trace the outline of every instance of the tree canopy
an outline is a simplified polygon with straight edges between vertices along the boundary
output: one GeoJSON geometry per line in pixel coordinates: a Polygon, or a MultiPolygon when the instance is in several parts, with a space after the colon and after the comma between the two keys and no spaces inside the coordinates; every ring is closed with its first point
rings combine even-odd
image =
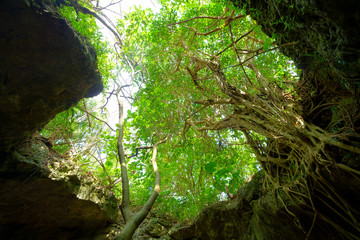
{"type": "MultiPolygon", "coordinates": [[[[59,115],[43,129],[43,134],[53,139],[55,147],[75,161],[86,171],[90,172],[120,197],[124,188],[119,185],[124,176],[120,176],[119,145],[123,146],[129,178],[131,201],[135,206],[146,205],[148,198],[154,190],[155,173],[150,163],[154,158],[152,150],[157,153],[157,164],[161,177],[161,193],[155,205],[158,210],[166,212],[179,220],[188,219],[196,215],[204,206],[236,195],[237,191],[252,174],[260,170],[266,175],[265,188],[286,189],[288,185],[299,182],[299,190],[285,191],[298,197],[309,189],[307,183],[300,183],[309,174],[313,164],[325,164],[330,161],[324,149],[328,143],[343,149],[350,149],[334,133],[303,121],[297,90],[299,75],[291,60],[280,53],[279,48],[284,46],[262,32],[260,26],[241,9],[234,7],[226,1],[212,0],[160,0],[161,8],[158,13],[148,9],[135,8],[112,25],[107,25],[113,32],[117,41],[116,46],[111,46],[103,38],[93,14],[83,14],[85,7],[104,19],[103,9],[90,3],[78,3],[60,8],[61,12],[82,35],[95,46],[98,56],[99,70],[104,78],[106,88],[101,101],[84,100],[77,106],[59,115]],[[121,120],[115,129],[106,123],[107,101],[116,95],[120,101],[129,101],[134,107],[128,111],[123,126],[121,120]],[[138,91],[130,97],[126,90],[130,85],[138,91]],[[130,81],[125,81],[125,76],[130,76],[130,81]]],[[[296,45],[296,41],[285,45],[296,45]]]]}
{"type": "MultiPolygon", "coordinates": [[[[253,150],[249,145],[249,135],[259,146],[264,145],[269,134],[266,127],[273,128],[291,106],[296,96],[292,92],[297,76],[290,60],[278,52],[276,42],[262,33],[260,27],[242,10],[220,1],[186,1],[161,1],[162,7],[157,14],[148,9],[136,8],[115,24],[122,41],[116,52],[103,37],[93,16],[84,14],[71,6],[61,6],[60,11],[83,36],[94,45],[98,54],[98,66],[107,86],[102,101],[84,100],[77,106],[59,115],[45,127],[42,133],[53,140],[55,148],[71,158],[105,184],[117,194],[121,194],[119,164],[117,160],[117,143],[116,130],[106,123],[107,109],[103,106],[115,92],[112,86],[117,80],[121,86],[126,84],[117,74],[130,74],[131,82],[138,90],[135,95],[127,98],[134,107],[132,111],[128,110],[124,128],[124,146],[128,161],[128,171],[130,175],[130,189],[134,205],[143,205],[153,188],[154,174],[149,163],[151,157],[150,146],[167,136],[171,136],[167,142],[159,148],[158,155],[162,191],[156,207],[168,213],[174,213],[179,220],[192,218],[206,205],[235,195],[239,187],[255,172],[261,169],[253,150]],[[280,103],[268,101],[277,93],[281,93],[280,103]],[[264,128],[259,127],[269,116],[273,120],[264,128]],[[239,116],[243,117],[245,124],[241,123],[239,116]]],[[[93,5],[85,4],[90,9],[97,10],[93,5]]]]}

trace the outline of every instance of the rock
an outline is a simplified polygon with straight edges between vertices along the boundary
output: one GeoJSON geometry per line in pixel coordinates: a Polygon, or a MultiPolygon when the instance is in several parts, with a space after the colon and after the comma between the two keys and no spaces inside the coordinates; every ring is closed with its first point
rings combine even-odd
{"type": "Polygon", "coordinates": [[[51,149],[51,143],[42,138],[31,137],[33,133],[53,118],[56,114],[69,108],[85,97],[92,97],[101,92],[103,87],[97,66],[95,49],[89,44],[62,18],[52,6],[55,1],[45,0],[3,0],[0,4],[0,113],[0,159],[0,239],[108,239],[109,227],[119,220],[117,200],[113,194],[97,183],[91,173],[85,173],[73,163],[51,149]]]}
{"type": "Polygon", "coordinates": [[[0,110],[0,137],[0,151],[8,150],[52,119],[56,114],[73,106],[82,98],[95,96],[102,91],[101,77],[97,69],[96,53],[93,47],[89,44],[62,18],[57,13],[44,8],[30,6],[23,0],[3,0],[0,4],[0,110]]]}
{"type": "Polygon", "coordinates": [[[170,231],[169,235],[175,239],[232,239],[253,239],[254,233],[251,232],[250,222],[254,214],[251,205],[252,201],[257,201],[261,194],[262,179],[261,174],[257,174],[257,176],[244,187],[240,190],[238,195],[233,199],[226,201],[219,202],[204,209],[201,212],[192,223],[188,224],[174,226],[170,231]]]}
{"type": "Polygon", "coordinates": [[[135,232],[133,238],[134,239],[138,240],[159,239],[171,239],[168,235],[168,231],[172,226],[174,221],[175,220],[170,218],[170,217],[163,213],[158,212],[154,208],[149,214],[145,220],[141,223],[139,227],[135,232]]]}
{"type": "Polygon", "coordinates": [[[2,239],[76,239],[94,239],[99,235],[99,239],[106,239],[107,227],[119,220],[117,204],[118,201],[111,192],[99,185],[91,175],[85,173],[71,161],[67,160],[40,141],[31,140],[21,145],[11,154],[7,156],[0,166],[0,179],[1,183],[0,190],[0,235],[2,239]]]}

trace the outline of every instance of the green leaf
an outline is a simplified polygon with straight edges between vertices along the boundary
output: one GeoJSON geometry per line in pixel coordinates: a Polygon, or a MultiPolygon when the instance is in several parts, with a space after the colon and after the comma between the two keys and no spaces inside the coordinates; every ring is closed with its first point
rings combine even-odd
{"type": "Polygon", "coordinates": [[[205,165],[205,169],[208,173],[212,173],[215,172],[217,164],[216,162],[211,162],[205,165]]]}
{"type": "Polygon", "coordinates": [[[112,168],[113,164],[113,162],[109,160],[108,159],[105,163],[105,166],[109,168],[112,168]]]}
{"type": "Polygon", "coordinates": [[[271,38],[267,38],[264,43],[263,47],[263,51],[266,51],[270,48],[273,41],[271,38]]]}
{"type": "Polygon", "coordinates": [[[216,175],[219,177],[224,177],[229,173],[231,172],[227,169],[225,168],[222,169],[216,172],[216,175]]]}

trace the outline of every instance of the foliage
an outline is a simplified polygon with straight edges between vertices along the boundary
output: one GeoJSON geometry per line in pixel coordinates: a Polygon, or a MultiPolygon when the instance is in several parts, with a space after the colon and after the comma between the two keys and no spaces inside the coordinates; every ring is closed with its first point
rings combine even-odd
{"type": "MultiPolygon", "coordinates": [[[[151,144],[154,136],[172,133],[172,137],[159,153],[160,169],[164,171],[162,178],[162,187],[164,195],[159,201],[159,208],[172,209],[177,213],[177,217],[184,218],[193,216],[205,205],[224,198],[227,188],[230,194],[236,194],[236,190],[257,168],[252,150],[245,146],[246,141],[238,126],[231,125],[231,117],[235,111],[240,111],[239,105],[234,103],[214,79],[212,71],[207,68],[207,61],[218,61],[230,85],[244,93],[248,93],[252,96],[264,95],[265,83],[268,87],[268,91],[282,91],[289,95],[293,89],[292,82],[293,67],[289,64],[289,60],[277,51],[272,39],[263,34],[255,22],[238,9],[231,9],[214,1],[202,1],[202,5],[196,1],[162,1],[163,6],[159,14],[155,14],[148,10],[136,9],[117,24],[120,31],[126,33],[124,37],[124,53],[132,56],[132,64],[125,60],[122,66],[132,73],[137,72],[133,78],[140,88],[135,98],[136,111],[128,114],[128,127],[134,130],[133,138],[137,139],[126,147],[134,149],[139,143],[151,144]],[[288,79],[288,83],[283,82],[284,78],[288,79]]],[[[146,193],[149,186],[148,175],[138,179],[135,185],[143,189],[132,188],[138,193],[146,193]]],[[[138,159],[128,167],[141,175],[149,171],[142,167],[148,165],[138,159]]],[[[265,138],[250,132],[259,139],[265,138]]]]}
{"type": "MultiPolygon", "coordinates": [[[[325,190],[333,191],[321,175],[320,166],[327,170],[334,161],[327,149],[331,147],[358,154],[360,150],[349,145],[347,135],[351,129],[351,120],[344,124],[343,110],[353,104],[352,99],[344,99],[338,104],[330,104],[325,107],[332,111],[332,121],[325,130],[303,119],[301,102],[305,102],[297,94],[304,90],[296,87],[298,74],[290,60],[279,52],[277,48],[293,46],[297,42],[280,45],[272,38],[266,36],[256,22],[246,15],[244,10],[227,5],[226,1],[204,0],[161,0],[162,7],[159,13],[136,8],[117,23],[117,29],[121,34],[117,56],[120,60],[115,67],[108,46],[101,40],[101,34],[93,18],[65,6],[61,11],[71,22],[73,26],[94,44],[99,56],[99,68],[106,80],[112,78],[112,67],[119,71],[127,71],[139,90],[134,97],[134,111],[129,110],[124,129],[119,124],[117,130],[124,131],[130,178],[130,189],[135,205],[143,205],[153,190],[154,174],[150,165],[151,153],[146,149],[168,136],[168,141],[159,148],[158,163],[162,179],[162,193],[156,207],[161,210],[173,213],[179,220],[194,216],[206,205],[235,195],[237,190],[251,174],[261,167],[265,174],[264,189],[284,192],[289,198],[299,202],[306,202],[317,216],[310,192],[316,182],[325,190]]],[[[94,102],[88,101],[60,115],[43,130],[49,138],[54,137],[54,142],[62,152],[74,151],[71,155],[87,171],[91,171],[120,197],[119,185],[120,173],[117,158],[117,136],[101,120],[100,114],[90,110],[95,108],[94,102]]],[[[345,209],[344,204],[329,198],[327,205],[345,209]]],[[[345,220],[353,217],[350,211],[343,210],[344,214],[335,213],[345,220]]],[[[312,111],[324,107],[320,104],[311,107],[312,111]]],[[[123,83],[114,82],[120,90],[123,83]]]]}
{"type": "MultiPolygon", "coordinates": [[[[105,124],[97,120],[106,115],[105,113],[98,112],[97,107],[97,102],[93,100],[82,100],[77,106],[59,114],[43,128],[41,134],[49,139],[55,149],[69,159],[78,163],[85,173],[91,172],[95,177],[105,185],[113,187],[114,183],[120,178],[120,170],[117,165],[116,140],[115,133],[112,133],[105,124]],[[111,175],[111,181],[109,177],[111,175]]],[[[119,194],[120,188],[114,188],[113,191],[119,194]]]]}
{"type": "MultiPolygon", "coordinates": [[[[157,208],[167,212],[171,208],[179,219],[189,218],[197,214],[203,206],[227,198],[226,192],[231,196],[236,194],[237,190],[250,175],[259,169],[252,150],[246,146],[244,135],[236,129],[209,130],[205,135],[196,129],[188,126],[190,117],[197,120],[207,117],[211,119],[219,119],[220,115],[217,109],[205,109],[193,101],[206,99],[198,88],[192,84],[192,80],[185,67],[192,61],[181,56],[187,51],[181,44],[180,39],[191,41],[194,32],[186,26],[176,25],[169,27],[168,24],[183,19],[188,19],[203,13],[215,16],[221,16],[224,10],[224,5],[209,1],[199,5],[194,1],[189,1],[187,5],[174,1],[170,2],[164,1],[162,11],[157,14],[137,8],[118,23],[119,32],[123,34],[122,57],[123,63],[116,68],[127,69],[140,89],[136,95],[134,105],[137,111],[129,112],[124,131],[128,156],[134,155],[137,147],[148,146],[170,134],[172,138],[164,145],[159,147],[159,168],[162,175],[162,196],[158,201],[157,208]],[[183,57],[185,63],[176,71],[175,67],[183,57]],[[140,69],[136,75],[134,71],[140,69]]],[[[81,102],[78,106],[58,115],[43,131],[44,135],[52,139],[57,150],[67,154],[86,171],[91,171],[94,176],[112,189],[120,197],[121,191],[118,185],[120,177],[115,133],[98,119],[104,119],[106,112],[99,113],[95,102],[87,100],[81,102]]],[[[102,41],[102,35],[93,17],[75,11],[73,7],[63,6],[60,11],[71,22],[72,26],[90,41],[96,48],[99,60],[98,65],[103,76],[107,79],[112,77],[111,69],[114,67],[110,50],[106,42],[102,41]]],[[[131,175],[130,185],[134,203],[142,206],[153,189],[154,174],[149,163],[151,156],[146,149],[140,151],[136,157],[130,159],[128,170],[131,175]]],[[[228,34],[221,37],[223,41],[218,41],[218,36],[210,35],[204,40],[194,44],[191,49],[208,49],[213,53],[222,46],[229,43],[228,34]]],[[[206,30],[206,25],[212,24],[212,20],[205,19],[205,23],[198,21],[196,27],[206,30]]],[[[222,59],[227,63],[234,63],[230,52],[222,59]]],[[[214,85],[212,87],[213,94],[219,93],[214,85]]],[[[251,19],[246,19],[250,24],[254,24],[251,19]]],[[[234,70],[229,70],[229,74],[235,74],[234,70]]],[[[231,109],[226,107],[222,110],[228,111],[231,109]]],[[[270,45],[270,39],[266,44],[270,45]]]]}
{"type": "MultiPolygon", "coordinates": [[[[234,178],[233,174],[227,178],[231,161],[227,158],[222,166],[222,155],[208,149],[215,149],[216,145],[223,147],[228,154],[235,150],[229,147],[232,131],[242,132],[234,138],[241,143],[245,138],[247,144],[251,147],[265,174],[264,189],[277,192],[281,191],[295,204],[303,204],[313,211],[314,222],[319,210],[314,204],[312,190],[317,186],[329,196],[326,200],[318,199],[326,204],[332,212],[346,221],[351,218],[350,227],[358,230],[358,223],[348,205],[327,181],[324,177],[322,171],[329,172],[331,168],[347,168],[337,162],[329,148],[336,148],[339,153],[346,151],[359,155],[360,150],[350,144],[348,136],[350,131],[352,137],[357,138],[352,121],[345,120],[343,111],[337,111],[337,107],[349,101],[345,99],[339,103],[331,102],[326,104],[301,99],[297,93],[307,91],[304,86],[297,85],[296,71],[289,60],[276,50],[280,47],[296,46],[297,42],[280,45],[264,34],[254,20],[245,15],[243,10],[224,6],[215,1],[164,1],[160,13],[155,14],[145,10],[137,9],[117,25],[122,31],[128,33],[125,37],[126,47],[123,51],[134,56],[132,64],[125,62],[124,68],[133,74],[140,89],[136,97],[137,112],[130,114],[129,121],[132,128],[137,129],[135,136],[140,142],[151,143],[153,136],[166,132],[174,134],[163,152],[168,153],[161,161],[175,162],[179,173],[171,176],[169,185],[165,181],[166,197],[174,197],[176,201],[166,201],[171,205],[166,208],[179,209],[174,207],[179,203],[190,211],[183,215],[188,216],[197,211],[197,206],[209,201],[208,195],[217,200],[212,191],[216,189],[223,191],[225,186],[234,178]],[[302,104],[309,101],[311,112],[331,108],[333,118],[324,129],[310,121],[303,120],[302,104]],[[200,179],[202,171],[211,175],[215,182],[212,186],[206,177],[200,179]],[[205,161],[198,155],[205,152],[205,161]],[[177,149],[181,149],[181,154],[177,154],[177,149]],[[333,209],[343,209],[341,213],[333,209]],[[199,141],[200,137],[207,140],[199,141]],[[186,149],[188,143],[191,147],[186,149]]],[[[352,236],[347,230],[342,229],[343,236],[352,236]]],[[[310,91],[324,91],[312,86],[310,91]]],[[[296,220],[300,222],[293,213],[288,211],[296,220]]],[[[347,169],[350,173],[355,170],[347,169]]],[[[240,153],[238,148],[235,152],[240,153]]]]}

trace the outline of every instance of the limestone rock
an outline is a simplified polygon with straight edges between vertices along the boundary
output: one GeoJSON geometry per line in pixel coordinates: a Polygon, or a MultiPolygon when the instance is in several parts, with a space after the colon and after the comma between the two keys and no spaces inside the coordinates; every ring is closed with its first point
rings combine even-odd
{"type": "Polygon", "coordinates": [[[171,228],[174,222],[174,219],[172,219],[168,216],[166,214],[157,212],[156,209],[153,209],[148,216],[139,227],[135,232],[133,238],[137,240],[159,239],[170,239],[170,236],[168,234],[169,229],[171,228]]]}

